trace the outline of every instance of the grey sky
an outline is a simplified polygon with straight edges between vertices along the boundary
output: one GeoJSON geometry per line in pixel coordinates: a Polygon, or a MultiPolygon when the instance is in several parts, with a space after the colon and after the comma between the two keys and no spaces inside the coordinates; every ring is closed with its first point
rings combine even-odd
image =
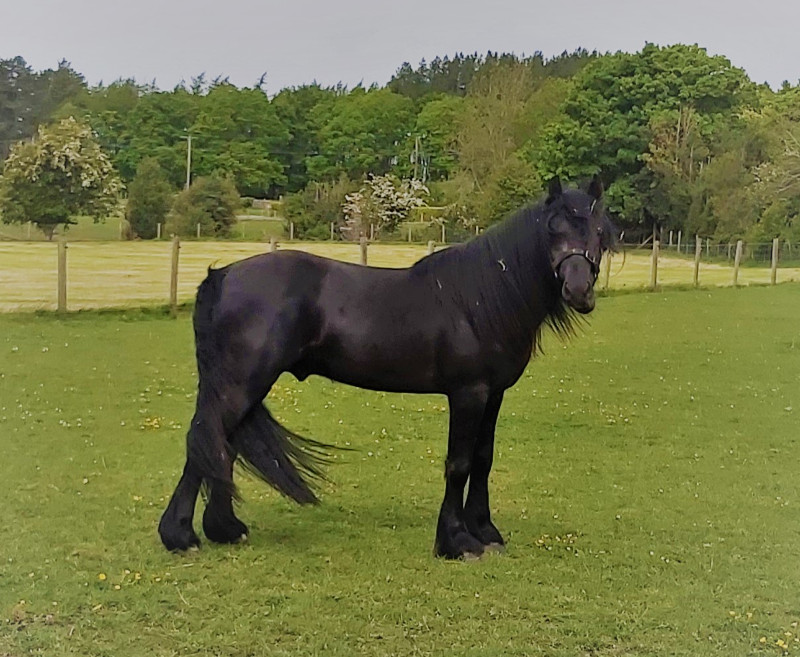
{"type": "Polygon", "coordinates": [[[0,59],[20,55],[36,70],[54,67],[61,58],[66,59],[93,84],[131,77],[167,89],[204,71],[208,80],[221,74],[240,86],[252,86],[265,71],[269,93],[315,80],[323,84],[386,83],[405,60],[415,65],[423,58],[489,50],[525,54],[542,51],[547,57],[579,47],[602,51],[638,51],[647,41],[661,44],[696,43],[744,68],[753,80],[777,87],[786,78],[795,85],[800,77],[800,3],[795,0],[663,0],[656,2],[645,0],[462,0],[458,1],[416,0],[341,0],[334,2],[299,0],[73,0],[0,0],[0,59]]]}

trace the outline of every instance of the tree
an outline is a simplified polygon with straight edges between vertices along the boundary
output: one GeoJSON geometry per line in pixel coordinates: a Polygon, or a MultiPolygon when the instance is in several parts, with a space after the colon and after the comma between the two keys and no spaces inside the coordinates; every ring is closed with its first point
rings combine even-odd
{"type": "Polygon", "coordinates": [[[342,208],[346,195],[358,190],[358,183],[350,180],[343,174],[336,182],[310,182],[305,189],[287,196],[284,202],[284,211],[286,218],[294,224],[294,235],[302,239],[325,239],[329,237],[331,222],[337,228],[342,226],[345,221],[342,208]]]}
{"type": "Polygon", "coordinates": [[[75,223],[72,217],[77,214],[89,214],[98,222],[116,209],[122,185],[108,157],[103,153],[88,127],[70,117],[48,127],[40,126],[37,137],[33,142],[18,142],[13,146],[4,166],[0,199],[3,221],[7,223],[33,222],[51,239],[56,228],[62,224],[66,226],[75,223]]]}
{"type": "Polygon", "coordinates": [[[236,212],[240,204],[240,199],[234,184],[230,179],[217,176],[198,177],[192,185],[177,196],[173,205],[167,226],[168,231],[184,236],[191,236],[195,234],[199,223],[201,235],[223,237],[228,235],[231,227],[236,221],[236,212]]]}
{"type": "Polygon", "coordinates": [[[446,180],[456,171],[458,163],[457,139],[461,118],[464,112],[465,101],[461,96],[443,95],[427,101],[417,115],[413,130],[401,147],[398,166],[394,169],[402,176],[411,178],[415,177],[424,181],[431,180],[446,180]]]}
{"type": "Polygon", "coordinates": [[[342,208],[346,220],[341,229],[342,233],[351,240],[367,234],[370,224],[377,224],[378,230],[386,234],[393,232],[401,221],[406,221],[411,210],[425,205],[425,199],[429,194],[428,188],[419,181],[412,179],[400,180],[390,175],[385,176],[370,176],[363,187],[359,191],[346,195],[342,208]]]}
{"type": "MultiPolygon", "coordinates": [[[[669,222],[673,210],[659,201],[659,169],[655,167],[645,170],[648,159],[654,164],[664,152],[660,131],[671,121],[679,142],[668,158],[678,154],[682,159],[694,143],[707,149],[734,118],[738,110],[756,101],[756,88],[741,69],[735,68],[725,57],[708,55],[705,50],[696,46],[675,45],[663,48],[649,43],[638,54],[618,53],[596,59],[582,69],[562,107],[564,117],[547,128],[535,158],[536,167],[544,180],[555,174],[574,179],[598,173],[610,184],[607,195],[607,207],[627,226],[643,225],[653,219],[669,222]]],[[[690,165],[698,169],[703,159],[696,157],[690,165]]]]}
{"type": "Polygon", "coordinates": [[[320,153],[306,159],[306,165],[311,177],[321,181],[337,180],[342,173],[353,179],[360,179],[368,174],[383,175],[389,171],[398,154],[398,145],[412,129],[414,118],[414,106],[410,99],[385,89],[368,89],[358,87],[346,95],[338,97],[331,106],[323,105],[315,109],[315,118],[320,126],[319,133],[320,153]]]}
{"type": "Polygon", "coordinates": [[[259,89],[239,89],[227,82],[213,84],[206,95],[199,100],[197,116],[191,128],[193,138],[193,168],[197,175],[223,175],[229,177],[235,184],[240,194],[263,198],[286,183],[283,165],[274,154],[277,150],[286,150],[289,140],[289,130],[280,119],[266,95],[259,89]]]}
{"type": "Polygon", "coordinates": [[[66,101],[85,89],[83,77],[72,69],[68,61],[62,60],[55,71],[51,69],[36,73],[30,68],[21,56],[6,60],[0,60],[0,160],[5,159],[13,143],[20,140],[34,135],[38,126],[52,118],[54,111],[66,101]]]}
{"type": "Polygon", "coordinates": [[[156,157],[175,190],[182,186],[186,178],[186,139],[199,111],[200,97],[192,94],[181,86],[170,92],[154,92],[143,95],[133,107],[125,114],[124,125],[118,138],[121,146],[115,161],[124,180],[132,180],[140,161],[147,157],[156,157]]]}
{"type": "Polygon", "coordinates": [[[282,162],[286,179],[285,187],[278,191],[293,193],[304,189],[310,180],[306,165],[307,159],[320,153],[320,144],[316,117],[323,118],[326,114],[326,109],[332,106],[339,92],[335,89],[323,88],[317,84],[313,84],[289,89],[284,89],[273,98],[271,103],[283,124],[289,128],[290,135],[287,147],[281,152],[276,152],[277,159],[282,162]]]}
{"type": "Polygon", "coordinates": [[[151,239],[157,235],[157,225],[164,222],[172,204],[173,190],[158,162],[155,158],[145,158],[138,166],[136,175],[128,187],[128,199],[126,207],[126,217],[133,232],[139,237],[145,239],[151,239]]]}

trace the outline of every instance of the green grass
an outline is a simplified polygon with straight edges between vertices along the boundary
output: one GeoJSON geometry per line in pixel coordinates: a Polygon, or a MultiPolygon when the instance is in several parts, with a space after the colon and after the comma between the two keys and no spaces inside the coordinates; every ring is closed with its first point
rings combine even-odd
{"type": "MultiPolygon", "coordinates": [[[[75,218],[76,224],[69,226],[65,231],[62,226],[55,232],[54,240],[62,236],[71,241],[105,241],[120,240],[120,217],[112,217],[100,222],[94,222],[91,217],[79,216],[75,218]]],[[[230,240],[267,241],[274,236],[280,238],[284,237],[283,221],[279,220],[242,219],[236,222],[231,231],[230,240]]],[[[34,226],[29,229],[28,224],[0,224],[0,240],[44,242],[48,241],[43,232],[34,226]]],[[[254,216],[266,216],[266,211],[249,209],[247,213],[254,216]]]]}
{"type": "Polygon", "coordinates": [[[800,542],[797,414],[800,410],[800,286],[761,287],[603,297],[583,334],[566,345],[553,338],[507,397],[500,419],[492,489],[495,520],[508,539],[508,552],[471,563],[448,563],[431,557],[434,524],[443,489],[446,414],[442,397],[385,394],[361,391],[315,378],[302,383],[284,377],[267,401],[291,429],[356,450],[340,454],[318,508],[298,508],[255,481],[243,479],[241,517],[251,526],[251,542],[237,546],[204,545],[196,554],[172,555],[162,550],[154,528],[181,469],[185,427],[192,412],[195,385],[191,325],[184,315],[174,322],[156,314],[0,315],[0,470],[4,487],[0,581],[0,655],[211,655],[376,655],[595,655],[780,655],[779,639],[796,654],[800,601],[800,542]]]}
{"type": "MultiPolygon", "coordinates": [[[[78,216],[73,218],[77,223],[66,228],[62,226],[57,229],[54,235],[54,241],[62,235],[71,241],[92,241],[99,240],[104,241],[120,239],[120,217],[110,217],[103,221],[96,222],[89,216],[78,216]]],[[[48,241],[44,233],[35,226],[30,227],[26,224],[8,224],[0,223],[0,239],[18,241],[16,240],[42,242],[48,241]]]]}

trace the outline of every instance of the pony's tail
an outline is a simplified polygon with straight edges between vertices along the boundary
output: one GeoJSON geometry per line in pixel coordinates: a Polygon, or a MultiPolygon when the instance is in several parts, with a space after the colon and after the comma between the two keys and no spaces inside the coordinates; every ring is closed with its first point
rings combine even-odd
{"type": "Polygon", "coordinates": [[[264,405],[259,403],[253,407],[235,432],[233,438],[234,444],[239,453],[239,460],[246,470],[254,474],[284,495],[301,504],[317,504],[318,500],[315,490],[318,483],[325,480],[322,466],[330,461],[330,447],[322,443],[302,437],[280,425],[272,416],[264,405]]]}
{"type": "MultiPolygon", "coordinates": [[[[192,427],[188,435],[187,456],[206,486],[218,487],[238,498],[229,469],[220,456],[225,452],[231,460],[238,454],[239,461],[244,467],[283,494],[301,504],[311,504],[319,502],[315,492],[316,485],[325,478],[321,467],[330,460],[330,448],[324,444],[299,436],[280,425],[260,401],[250,409],[229,438],[213,435],[203,426],[192,427]]],[[[204,409],[205,416],[200,421],[216,420],[221,418],[208,418],[209,413],[224,413],[225,403],[220,394],[226,389],[226,374],[228,367],[213,327],[214,309],[219,299],[226,272],[225,268],[217,270],[210,269],[206,278],[198,288],[193,318],[199,379],[198,406],[204,409]]]]}
{"type": "Polygon", "coordinates": [[[204,491],[209,487],[218,487],[236,497],[236,489],[220,453],[232,456],[230,447],[223,436],[214,434],[209,426],[219,424],[209,420],[219,420],[222,410],[219,391],[224,385],[223,377],[224,367],[220,361],[221,353],[213,328],[214,310],[221,295],[223,281],[226,275],[226,269],[213,269],[209,267],[207,275],[198,288],[193,315],[193,323],[198,373],[198,409],[187,436],[187,460],[202,479],[204,491]]]}

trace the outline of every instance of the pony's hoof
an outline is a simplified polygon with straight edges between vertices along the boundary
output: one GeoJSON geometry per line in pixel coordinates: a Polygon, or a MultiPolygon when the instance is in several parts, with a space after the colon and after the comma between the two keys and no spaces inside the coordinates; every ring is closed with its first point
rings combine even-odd
{"type": "Polygon", "coordinates": [[[237,518],[227,518],[223,521],[218,517],[211,514],[205,514],[203,520],[203,530],[208,539],[216,543],[227,544],[233,544],[240,543],[247,539],[248,529],[246,525],[237,518]]]}
{"type": "Polygon", "coordinates": [[[488,553],[494,553],[501,554],[506,551],[506,547],[504,544],[500,543],[493,542],[485,546],[484,550],[488,553]]]}
{"type": "Polygon", "coordinates": [[[166,549],[171,552],[181,552],[191,550],[199,550],[200,540],[193,530],[186,531],[172,532],[164,528],[160,528],[159,532],[161,540],[166,549]]]}
{"type": "Polygon", "coordinates": [[[484,545],[479,541],[466,532],[460,532],[448,540],[437,539],[435,543],[434,552],[435,556],[451,560],[473,561],[479,559],[483,553],[485,549],[484,545]]]}

